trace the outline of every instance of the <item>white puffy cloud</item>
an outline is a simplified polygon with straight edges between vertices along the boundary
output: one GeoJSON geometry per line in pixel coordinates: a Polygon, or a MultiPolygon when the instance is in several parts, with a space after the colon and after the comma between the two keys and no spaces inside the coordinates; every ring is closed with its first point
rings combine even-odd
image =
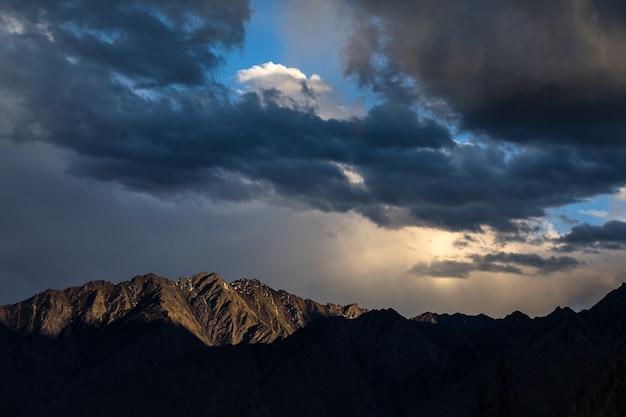
{"type": "Polygon", "coordinates": [[[278,90],[282,95],[274,99],[278,104],[285,107],[293,108],[310,109],[323,119],[343,119],[364,114],[363,108],[359,106],[347,106],[340,104],[331,86],[317,74],[313,74],[309,77],[299,69],[270,62],[259,65],[255,65],[247,69],[238,70],[236,78],[237,82],[243,86],[245,92],[261,92],[265,90],[278,90]]]}
{"type": "Polygon", "coordinates": [[[250,68],[238,71],[237,76],[238,82],[245,84],[253,89],[274,87],[287,94],[297,94],[302,92],[302,82],[306,82],[311,89],[317,93],[324,93],[332,91],[331,87],[327,84],[315,73],[309,78],[300,70],[296,68],[290,68],[280,64],[275,64],[271,61],[260,65],[256,65],[250,68]]]}

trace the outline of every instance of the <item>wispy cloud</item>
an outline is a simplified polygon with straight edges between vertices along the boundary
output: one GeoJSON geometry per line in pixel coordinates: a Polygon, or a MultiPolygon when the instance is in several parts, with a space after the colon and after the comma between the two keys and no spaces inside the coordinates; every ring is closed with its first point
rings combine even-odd
{"type": "Polygon", "coordinates": [[[505,274],[528,275],[546,275],[560,271],[568,271],[584,264],[572,257],[566,256],[554,257],[556,256],[542,257],[536,254],[499,252],[484,254],[471,254],[467,256],[471,261],[443,260],[435,260],[431,262],[423,262],[414,266],[410,272],[419,276],[462,278],[468,278],[472,272],[478,271],[505,274]],[[530,268],[530,272],[523,269],[530,268]]]}

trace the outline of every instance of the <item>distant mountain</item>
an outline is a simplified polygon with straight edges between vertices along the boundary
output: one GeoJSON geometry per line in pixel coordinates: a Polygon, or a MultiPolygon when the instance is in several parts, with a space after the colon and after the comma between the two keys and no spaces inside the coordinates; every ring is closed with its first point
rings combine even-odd
{"type": "Polygon", "coordinates": [[[500,320],[491,317],[426,313],[409,320],[390,310],[365,311],[356,305],[322,304],[271,288],[259,281],[242,279],[228,284],[216,274],[203,273],[173,281],[150,274],[117,284],[98,281],[61,291],[47,291],[20,303],[0,307],[0,415],[15,416],[459,416],[532,416],[613,417],[625,415],[626,364],[626,285],[614,291],[589,310],[578,313],[561,307],[546,317],[532,319],[518,311],[500,320]]]}

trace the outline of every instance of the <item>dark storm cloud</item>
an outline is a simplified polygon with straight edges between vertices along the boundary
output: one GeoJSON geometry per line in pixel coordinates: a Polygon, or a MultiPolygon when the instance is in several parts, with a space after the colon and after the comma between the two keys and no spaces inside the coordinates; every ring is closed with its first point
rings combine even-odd
{"type": "Polygon", "coordinates": [[[479,242],[478,239],[466,233],[461,237],[455,240],[453,243],[454,246],[461,249],[467,247],[471,245],[479,242]]]}
{"type": "Polygon", "coordinates": [[[21,0],[2,0],[0,4],[0,10],[6,19],[10,19],[24,26],[24,37],[44,35],[54,41],[56,52],[69,57],[77,57],[93,65],[99,66],[131,78],[134,83],[152,85],[185,84],[201,84],[205,79],[205,70],[214,68],[223,58],[215,51],[217,47],[229,49],[240,44],[244,36],[244,24],[250,17],[248,0],[237,0],[226,2],[214,0],[204,1],[184,0],[173,3],[151,0],[126,1],[114,0],[104,2],[84,0],[73,1],[21,0]]]}
{"type": "MultiPolygon", "coordinates": [[[[159,200],[143,193],[129,192],[116,184],[82,180],[64,175],[63,169],[67,152],[45,143],[16,144],[0,140],[0,292],[0,305],[20,301],[49,288],[60,289],[98,279],[118,282],[149,271],[172,279],[206,270],[219,272],[224,279],[231,281],[245,276],[261,278],[274,288],[282,288],[301,294],[307,293],[297,285],[319,279],[321,261],[315,245],[332,237],[319,223],[304,221],[291,210],[265,206],[261,204],[207,204],[205,199],[197,195],[159,200]]],[[[315,299],[333,300],[333,295],[322,291],[307,295],[315,299]]]]}
{"type": "Polygon", "coordinates": [[[479,265],[486,264],[500,264],[509,265],[511,264],[523,267],[528,267],[536,269],[538,273],[544,274],[548,274],[559,271],[566,271],[581,265],[581,262],[571,257],[567,256],[556,257],[552,256],[545,258],[535,254],[513,253],[500,252],[484,255],[473,255],[469,256],[479,265]]]}
{"type": "Polygon", "coordinates": [[[421,276],[425,275],[435,277],[464,278],[468,278],[471,272],[478,271],[500,273],[522,274],[521,270],[515,266],[484,263],[455,261],[451,260],[442,260],[428,263],[420,263],[413,267],[410,272],[416,275],[421,276]]]}
{"type": "Polygon", "coordinates": [[[545,258],[535,254],[513,253],[498,252],[484,255],[474,254],[468,256],[471,262],[448,260],[438,260],[428,263],[420,263],[412,268],[411,272],[416,275],[423,275],[436,277],[466,278],[474,271],[501,273],[507,273],[521,275],[526,273],[520,268],[532,268],[535,275],[546,275],[560,271],[567,271],[582,265],[580,261],[568,256],[556,257],[552,256],[545,258]]]}
{"type": "MultiPolygon", "coordinates": [[[[222,59],[219,52],[239,46],[250,11],[247,2],[159,2],[74,2],[0,1],[0,106],[7,114],[0,118],[0,133],[16,142],[43,141],[74,151],[69,172],[78,176],[119,183],[163,197],[190,190],[202,193],[216,201],[247,201],[269,199],[290,205],[342,212],[353,210],[386,227],[417,225],[447,229],[480,231],[485,224],[509,236],[520,234],[520,220],[544,216],[546,208],[560,206],[602,193],[610,193],[626,182],[626,149],[616,146],[608,153],[599,148],[578,149],[573,143],[515,146],[487,140],[466,144],[455,143],[447,127],[416,112],[411,105],[415,97],[408,64],[398,60],[381,40],[373,52],[368,49],[380,33],[372,29],[362,46],[363,62],[376,62],[370,74],[360,61],[349,61],[353,72],[359,71],[364,85],[373,83],[387,98],[359,119],[322,120],[310,108],[281,108],[281,91],[273,90],[231,97],[227,88],[214,81],[212,72],[222,59]],[[351,183],[346,171],[363,177],[363,183],[351,183]]],[[[457,109],[452,92],[432,89],[457,109]]],[[[379,5],[382,18],[392,18],[386,5],[379,5]]],[[[414,14],[420,1],[404,10],[414,14]]],[[[481,105],[492,106],[488,93],[481,105]]],[[[467,96],[476,101],[482,90],[467,96]]],[[[397,16],[400,30],[406,21],[397,16]]],[[[620,124],[606,122],[607,130],[620,124]]]]}
{"type": "Polygon", "coordinates": [[[412,1],[342,0],[351,7],[356,24],[345,51],[347,73],[356,75],[361,83],[372,85],[376,91],[388,72],[404,74],[415,79],[427,105],[442,99],[445,109],[451,110],[458,116],[461,127],[469,131],[487,133],[493,137],[523,143],[542,141],[550,143],[623,146],[626,133],[626,27],[623,2],[619,0],[559,0],[547,2],[482,0],[420,0],[412,1]]]}
{"type": "Polygon", "coordinates": [[[556,240],[559,245],[554,250],[561,252],[571,252],[579,250],[593,251],[599,249],[620,250],[626,246],[626,223],[621,221],[614,220],[606,222],[604,225],[596,226],[585,223],[581,225],[573,227],[569,233],[556,240]]]}

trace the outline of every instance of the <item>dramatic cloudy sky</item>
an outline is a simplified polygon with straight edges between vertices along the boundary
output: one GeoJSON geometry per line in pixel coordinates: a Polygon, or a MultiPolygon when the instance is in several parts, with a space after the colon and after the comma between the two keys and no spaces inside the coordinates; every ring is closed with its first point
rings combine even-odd
{"type": "Polygon", "coordinates": [[[425,311],[505,314],[518,309],[530,315],[545,315],[558,305],[584,309],[626,279],[626,5],[621,0],[555,0],[548,2],[481,0],[229,0],[107,0],[0,0],[0,303],[12,303],[48,288],[62,288],[98,278],[118,282],[149,271],[174,279],[204,270],[218,272],[228,281],[247,276],[321,302],[358,303],[368,308],[392,307],[408,317],[425,311]]]}

